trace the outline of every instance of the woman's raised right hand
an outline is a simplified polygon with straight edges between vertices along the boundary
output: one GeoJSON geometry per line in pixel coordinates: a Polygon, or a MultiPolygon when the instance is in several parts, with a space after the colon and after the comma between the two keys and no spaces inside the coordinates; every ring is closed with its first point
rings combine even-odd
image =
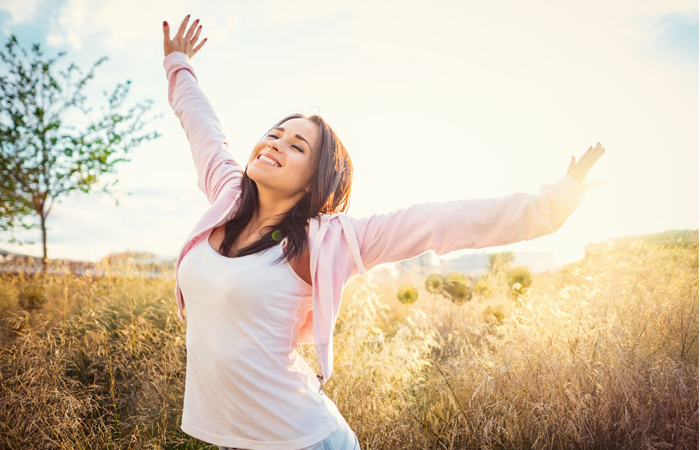
{"type": "Polygon", "coordinates": [[[164,44],[164,57],[173,52],[181,52],[187,55],[191,61],[195,54],[200,50],[207,40],[207,37],[197,45],[202,28],[199,24],[199,19],[195,20],[188,30],[186,31],[190,16],[188,14],[183,20],[173,39],[170,39],[170,29],[169,24],[165,21],[163,22],[164,44]]]}
{"type": "Polygon", "coordinates": [[[601,146],[599,141],[594,149],[592,145],[578,162],[576,160],[573,156],[566,174],[569,175],[577,181],[582,187],[586,191],[599,184],[606,181],[600,181],[583,185],[583,181],[591,167],[605,152],[605,148],[601,146]]]}

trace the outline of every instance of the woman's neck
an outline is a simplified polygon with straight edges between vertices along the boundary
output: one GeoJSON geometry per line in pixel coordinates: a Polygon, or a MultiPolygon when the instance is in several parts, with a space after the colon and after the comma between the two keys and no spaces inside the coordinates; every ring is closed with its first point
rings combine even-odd
{"type": "Polygon", "coordinates": [[[303,196],[303,192],[294,197],[281,198],[265,191],[259,188],[258,195],[258,204],[249,223],[249,227],[261,234],[264,227],[273,226],[280,223],[288,211],[292,209],[303,196]]]}

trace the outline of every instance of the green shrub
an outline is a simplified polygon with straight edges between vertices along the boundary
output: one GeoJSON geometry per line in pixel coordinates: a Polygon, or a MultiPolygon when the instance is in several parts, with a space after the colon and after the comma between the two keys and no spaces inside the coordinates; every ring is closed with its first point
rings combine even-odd
{"type": "Polygon", "coordinates": [[[487,322],[491,321],[495,321],[496,323],[500,324],[506,316],[502,306],[500,304],[495,306],[491,306],[487,307],[484,311],[484,317],[487,322]]]}
{"type": "Polygon", "coordinates": [[[532,283],[532,276],[530,270],[525,266],[521,266],[509,271],[507,275],[507,282],[510,289],[510,295],[513,297],[520,297],[526,293],[532,283]]]}
{"type": "Polygon", "coordinates": [[[416,288],[412,285],[408,284],[409,285],[404,285],[399,288],[397,295],[398,300],[404,305],[408,305],[414,303],[418,298],[418,292],[416,288]]]}
{"type": "Polygon", "coordinates": [[[488,277],[480,277],[474,285],[473,290],[474,294],[484,299],[487,299],[492,297],[494,293],[494,289],[489,280],[488,277]]]}
{"type": "Polygon", "coordinates": [[[469,278],[464,274],[457,272],[451,272],[446,275],[443,290],[447,298],[449,298],[453,303],[460,304],[470,300],[472,296],[472,291],[469,285],[469,278]]]}
{"type": "Polygon", "coordinates": [[[33,283],[25,286],[20,292],[18,296],[18,302],[21,308],[28,311],[34,310],[39,308],[46,302],[47,296],[44,287],[38,284],[33,283]]]}
{"type": "Polygon", "coordinates": [[[428,293],[434,294],[434,295],[438,294],[442,294],[443,289],[445,281],[444,277],[438,274],[432,274],[427,277],[425,283],[425,287],[428,293]]]}

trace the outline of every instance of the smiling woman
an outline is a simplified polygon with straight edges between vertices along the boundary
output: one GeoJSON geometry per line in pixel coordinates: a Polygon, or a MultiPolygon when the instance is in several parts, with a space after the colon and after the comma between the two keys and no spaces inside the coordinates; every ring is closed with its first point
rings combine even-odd
{"type": "Polygon", "coordinates": [[[169,85],[168,98],[188,137],[200,187],[211,205],[187,238],[177,261],[175,293],[182,321],[187,297],[187,368],[182,428],[188,434],[223,448],[266,449],[359,449],[359,441],[333,402],[323,394],[323,387],[333,370],[333,333],[345,284],[352,278],[377,265],[411,258],[432,249],[440,255],[456,250],[503,245],[550,234],[559,229],[582,201],[584,176],[605,150],[599,145],[588,150],[577,164],[573,158],[566,175],[556,183],[542,186],[538,195],[518,193],[501,198],[418,204],[402,210],[366,218],[347,217],[353,171],[350,156],[334,132],[321,117],[296,114],[275,123],[254,148],[245,170],[233,159],[219,121],[208,100],[199,87],[191,60],[202,47],[198,19],[188,28],[189,15],[182,22],[173,39],[164,22],[164,65],[169,85]],[[320,372],[316,376],[297,351],[298,344],[316,345],[320,372]]]}
{"type": "Polygon", "coordinates": [[[352,164],[345,148],[330,127],[320,117],[295,114],[280,120],[254,147],[241,181],[240,199],[237,214],[223,225],[216,227],[209,240],[210,244],[222,254],[232,257],[254,254],[274,246],[284,235],[287,239],[283,256],[302,279],[311,284],[307,239],[308,231],[308,220],[321,214],[330,214],[347,211],[352,179],[352,164]]]}

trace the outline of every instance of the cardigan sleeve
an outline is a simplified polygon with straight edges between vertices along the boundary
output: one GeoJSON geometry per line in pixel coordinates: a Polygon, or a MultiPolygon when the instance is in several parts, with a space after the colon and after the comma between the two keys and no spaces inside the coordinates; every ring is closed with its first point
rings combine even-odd
{"type": "Polygon", "coordinates": [[[473,249],[510,244],[524,240],[529,240],[555,232],[582,202],[583,188],[571,176],[567,175],[556,183],[542,186],[538,194],[516,193],[501,198],[475,199],[436,203],[416,204],[398,211],[359,219],[351,218],[352,226],[359,252],[358,270],[362,271],[360,264],[367,270],[376,265],[409,259],[432,249],[438,255],[462,249],[473,249]]]}
{"type": "Polygon", "coordinates": [[[189,141],[192,156],[198,177],[197,185],[205,194],[211,205],[224,189],[240,190],[240,183],[243,172],[240,166],[229,153],[227,140],[221,129],[221,125],[209,101],[198,85],[198,81],[188,57],[183,52],[173,52],[166,56],[163,63],[168,81],[168,101],[175,114],[179,119],[189,141]]]}

